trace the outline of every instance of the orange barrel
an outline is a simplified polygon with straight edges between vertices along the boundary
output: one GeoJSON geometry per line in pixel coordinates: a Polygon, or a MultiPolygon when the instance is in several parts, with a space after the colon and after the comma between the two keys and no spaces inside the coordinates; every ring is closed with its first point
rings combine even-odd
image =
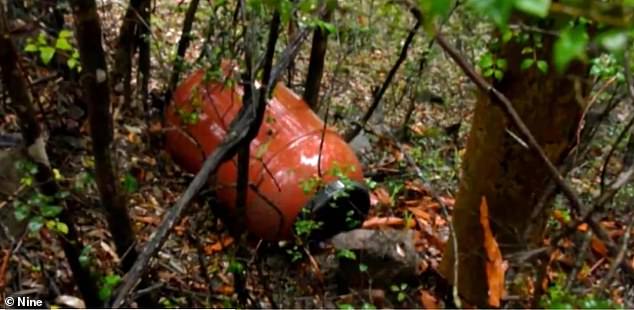
{"type": "MultiPolygon", "coordinates": [[[[256,137],[250,145],[249,181],[251,186],[247,194],[246,223],[249,231],[259,237],[269,240],[289,239],[292,235],[294,222],[300,215],[320,223],[318,228],[313,230],[311,236],[317,239],[327,238],[338,232],[358,227],[367,214],[370,202],[367,189],[362,185],[363,177],[362,167],[349,145],[332,130],[326,129],[321,147],[323,123],[300,97],[279,82],[267,106],[263,123],[256,137]],[[318,162],[322,176],[318,177],[318,162]]],[[[174,161],[189,172],[196,173],[202,166],[204,159],[212,153],[226,135],[230,124],[242,106],[242,88],[225,83],[204,81],[204,71],[198,71],[183,82],[175,91],[172,102],[165,113],[168,126],[166,133],[166,146],[174,161]]],[[[237,162],[235,158],[220,166],[215,178],[210,184],[215,188],[219,202],[226,208],[235,208],[236,198],[237,162]]]]}

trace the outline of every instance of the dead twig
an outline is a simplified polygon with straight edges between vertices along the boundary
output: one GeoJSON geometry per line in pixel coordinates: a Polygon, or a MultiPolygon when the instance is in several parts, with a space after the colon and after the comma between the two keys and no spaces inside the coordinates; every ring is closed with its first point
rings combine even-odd
{"type": "Polygon", "coordinates": [[[597,290],[601,295],[610,283],[611,283],[619,267],[622,263],[626,255],[631,234],[631,230],[633,229],[634,225],[634,213],[630,213],[629,219],[629,223],[625,230],[622,242],[618,254],[612,263],[607,274],[604,276],[602,281],[598,287],[597,290]]]}

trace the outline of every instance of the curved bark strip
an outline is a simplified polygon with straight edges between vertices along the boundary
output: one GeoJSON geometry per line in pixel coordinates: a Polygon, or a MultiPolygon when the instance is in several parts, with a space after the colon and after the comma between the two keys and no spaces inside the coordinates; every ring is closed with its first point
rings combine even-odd
{"type": "MultiPolygon", "coordinates": [[[[510,133],[519,134],[513,123],[506,117],[503,110],[486,94],[481,94],[478,99],[463,165],[463,172],[453,216],[458,242],[459,273],[460,277],[458,285],[461,295],[468,301],[479,306],[487,306],[487,291],[482,231],[480,227],[478,206],[483,195],[487,198],[493,231],[503,254],[527,248],[523,233],[531,223],[531,215],[551,174],[540,158],[516,140],[510,133]]],[[[524,71],[520,70],[522,44],[508,42],[497,57],[507,59],[508,67],[502,80],[493,84],[495,88],[507,96],[550,160],[556,165],[560,163],[575,143],[575,134],[582,114],[583,108],[576,98],[583,98],[589,90],[577,83],[587,72],[586,65],[576,64],[563,76],[552,71],[545,74],[534,68],[524,71]]],[[[456,254],[449,246],[445,252],[441,268],[449,280],[453,278],[453,262],[456,254]]],[[[528,242],[537,242],[541,239],[546,218],[543,211],[538,220],[528,242]]],[[[553,37],[545,37],[543,49],[538,57],[542,59],[550,59],[553,37]]]]}

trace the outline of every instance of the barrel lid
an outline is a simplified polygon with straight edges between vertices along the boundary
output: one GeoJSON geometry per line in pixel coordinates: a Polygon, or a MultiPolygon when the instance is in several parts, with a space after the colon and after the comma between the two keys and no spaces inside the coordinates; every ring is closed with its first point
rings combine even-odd
{"type": "Polygon", "coordinates": [[[361,226],[368,213],[370,205],[370,198],[368,189],[361,184],[355,181],[338,179],[328,184],[315,194],[313,197],[305,206],[298,219],[310,219],[320,223],[319,228],[312,231],[308,238],[311,241],[321,241],[330,238],[338,233],[358,228],[361,226]]]}

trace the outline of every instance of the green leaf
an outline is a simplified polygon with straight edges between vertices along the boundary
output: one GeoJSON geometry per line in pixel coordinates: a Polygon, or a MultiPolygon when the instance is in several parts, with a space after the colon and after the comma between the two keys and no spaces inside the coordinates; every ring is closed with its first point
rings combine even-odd
{"type": "Polygon", "coordinates": [[[509,42],[513,37],[514,35],[513,31],[507,29],[507,30],[504,31],[502,37],[502,42],[505,43],[509,42]]]}
{"type": "Polygon", "coordinates": [[[570,62],[576,59],[585,59],[585,50],[588,40],[588,36],[584,26],[577,26],[573,28],[567,28],[562,31],[558,40],[555,42],[553,52],[553,60],[556,70],[562,73],[566,69],[570,62]]]}
{"type": "Polygon", "coordinates": [[[36,44],[30,43],[29,43],[25,46],[24,51],[27,52],[37,52],[38,49],[36,44]]]}
{"type": "Polygon", "coordinates": [[[17,201],[13,204],[14,208],[14,215],[16,220],[18,221],[22,221],[27,218],[30,214],[30,208],[25,204],[21,202],[17,201]]]}
{"type": "Polygon", "coordinates": [[[40,45],[47,45],[47,43],[46,36],[44,32],[40,32],[37,38],[37,43],[40,45]]]}
{"type": "Polygon", "coordinates": [[[502,58],[496,60],[496,67],[502,70],[506,70],[507,66],[507,60],[502,58]]]}
{"type": "Polygon", "coordinates": [[[298,5],[298,9],[299,11],[304,13],[308,13],[316,7],[316,1],[314,0],[301,0],[298,5]]]}
{"type": "Polygon", "coordinates": [[[124,177],[123,184],[123,188],[129,193],[133,193],[137,191],[139,186],[138,183],[137,179],[129,173],[126,173],[124,177]]]}
{"type": "Polygon", "coordinates": [[[368,265],[361,263],[360,263],[358,267],[359,267],[359,271],[362,272],[366,272],[368,269],[368,265]]]}
{"type": "Polygon", "coordinates": [[[113,287],[117,285],[121,282],[121,278],[119,275],[115,274],[111,274],[103,278],[103,283],[108,286],[113,287]]]}
{"type": "Polygon", "coordinates": [[[611,52],[619,52],[623,51],[626,47],[628,40],[628,36],[627,32],[618,30],[612,30],[603,33],[598,36],[597,39],[603,47],[607,50],[611,52]]]}
{"type": "Polygon", "coordinates": [[[525,70],[531,67],[535,61],[531,58],[525,58],[527,59],[523,59],[520,65],[520,69],[523,70],[525,70]]]}
{"type": "Polygon", "coordinates": [[[73,49],[73,48],[70,44],[66,38],[63,38],[61,37],[57,39],[56,42],[55,48],[60,50],[69,51],[73,49]]]}
{"type": "Polygon", "coordinates": [[[548,63],[544,60],[538,60],[536,66],[537,64],[537,68],[543,73],[546,74],[548,71],[549,67],[548,63]]]}
{"type": "Polygon", "coordinates": [[[69,58],[67,61],[67,65],[70,69],[74,69],[77,65],[78,63],[77,59],[73,58],[69,58]]]}
{"type": "Polygon", "coordinates": [[[432,17],[445,16],[448,14],[451,8],[452,1],[448,0],[418,0],[419,7],[426,17],[427,16],[432,17]]]}
{"type": "Polygon", "coordinates": [[[55,48],[48,46],[43,46],[39,48],[40,56],[41,61],[46,65],[49,64],[55,53],[55,48]]]}
{"type": "Polygon", "coordinates": [[[483,74],[485,77],[489,77],[493,75],[495,70],[494,68],[489,68],[485,70],[483,74]]]}
{"type": "Polygon", "coordinates": [[[493,57],[491,53],[487,53],[483,55],[480,60],[479,63],[480,68],[485,69],[492,67],[493,63],[493,57]]]}
{"type": "Polygon", "coordinates": [[[503,71],[499,70],[494,70],[494,74],[493,72],[494,77],[498,80],[501,80],[502,79],[504,74],[503,71]]]}
{"type": "Polygon", "coordinates": [[[347,310],[352,310],[356,308],[350,304],[339,304],[337,305],[338,309],[347,310]]]}
{"type": "Polygon", "coordinates": [[[340,249],[339,251],[338,249],[336,256],[339,258],[346,258],[352,260],[356,260],[357,257],[355,253],[352,251],[348,249],[340,249]]]}
{"type": "Polygon", "coordinates": [[[514,3],[515,8],[526,13],[543,18],[547,16],[551,4],[551,0],[515,0],[514,3]]]}
{"type": "Polygon", "coordinates": [[[513,5],[513,1],[507,0],[469,0],[468,5],[479,13],[483,14],[492,20],[497,26],[502,28],[506,28],[509,19],[512,11],[513,5]]]}
{"type": "Polygon", "coordinates": [[[60,233],[65,235],[68,234],[69,229],[67,225],[65,223],[58,221],[57,221],[55,226],[55,230],[60,233]]]}
{"type": "Polygon", "coordinates": [[[65,29],[60,31],[58,37],[61,38],[69,38],[73,36],[73,32],[69,30],[65,29]]]}
{"type": "Polygon", "coordinates": [[[46,218],[51,218],[55,217],[61,213],[62,212],[62,208],[58,206],[43,205],[45,206],[40,206],[40,210],[43,217],[44,216],[46,218]]]}
{"type": "Polygon", "coordinates": [[[288,0],[281,0],[278,5],[278,9],[280,13],[280,17],[282,24],[286,24],[291,20],[292,16],[292,10],[293,8],[291,2],[288,0]]]}
{"type": "Polygon", "coordinates": [[[37,232],[38,231],[43,227],[44,223],[44,218],[40,216],[37,216],[35,217],[29,221],[28,225],[28,229],[33,232],[37,232]]]}
{"type": "Polygon", "coordinates": [[[80,253],[78,260],[79,258],[79,261],[80,265],[85,268],[86,267],[90,264],[92,247],[89,245],[87,246],[85,246],[80,253]]]}
{"type": "Polygon", "coordinates": [[[98,296],[100,300],[105,301],[110,299],[111,298],[113,289],[110,287],[108,287],[104,286],[99,289],[98,296]]]}

